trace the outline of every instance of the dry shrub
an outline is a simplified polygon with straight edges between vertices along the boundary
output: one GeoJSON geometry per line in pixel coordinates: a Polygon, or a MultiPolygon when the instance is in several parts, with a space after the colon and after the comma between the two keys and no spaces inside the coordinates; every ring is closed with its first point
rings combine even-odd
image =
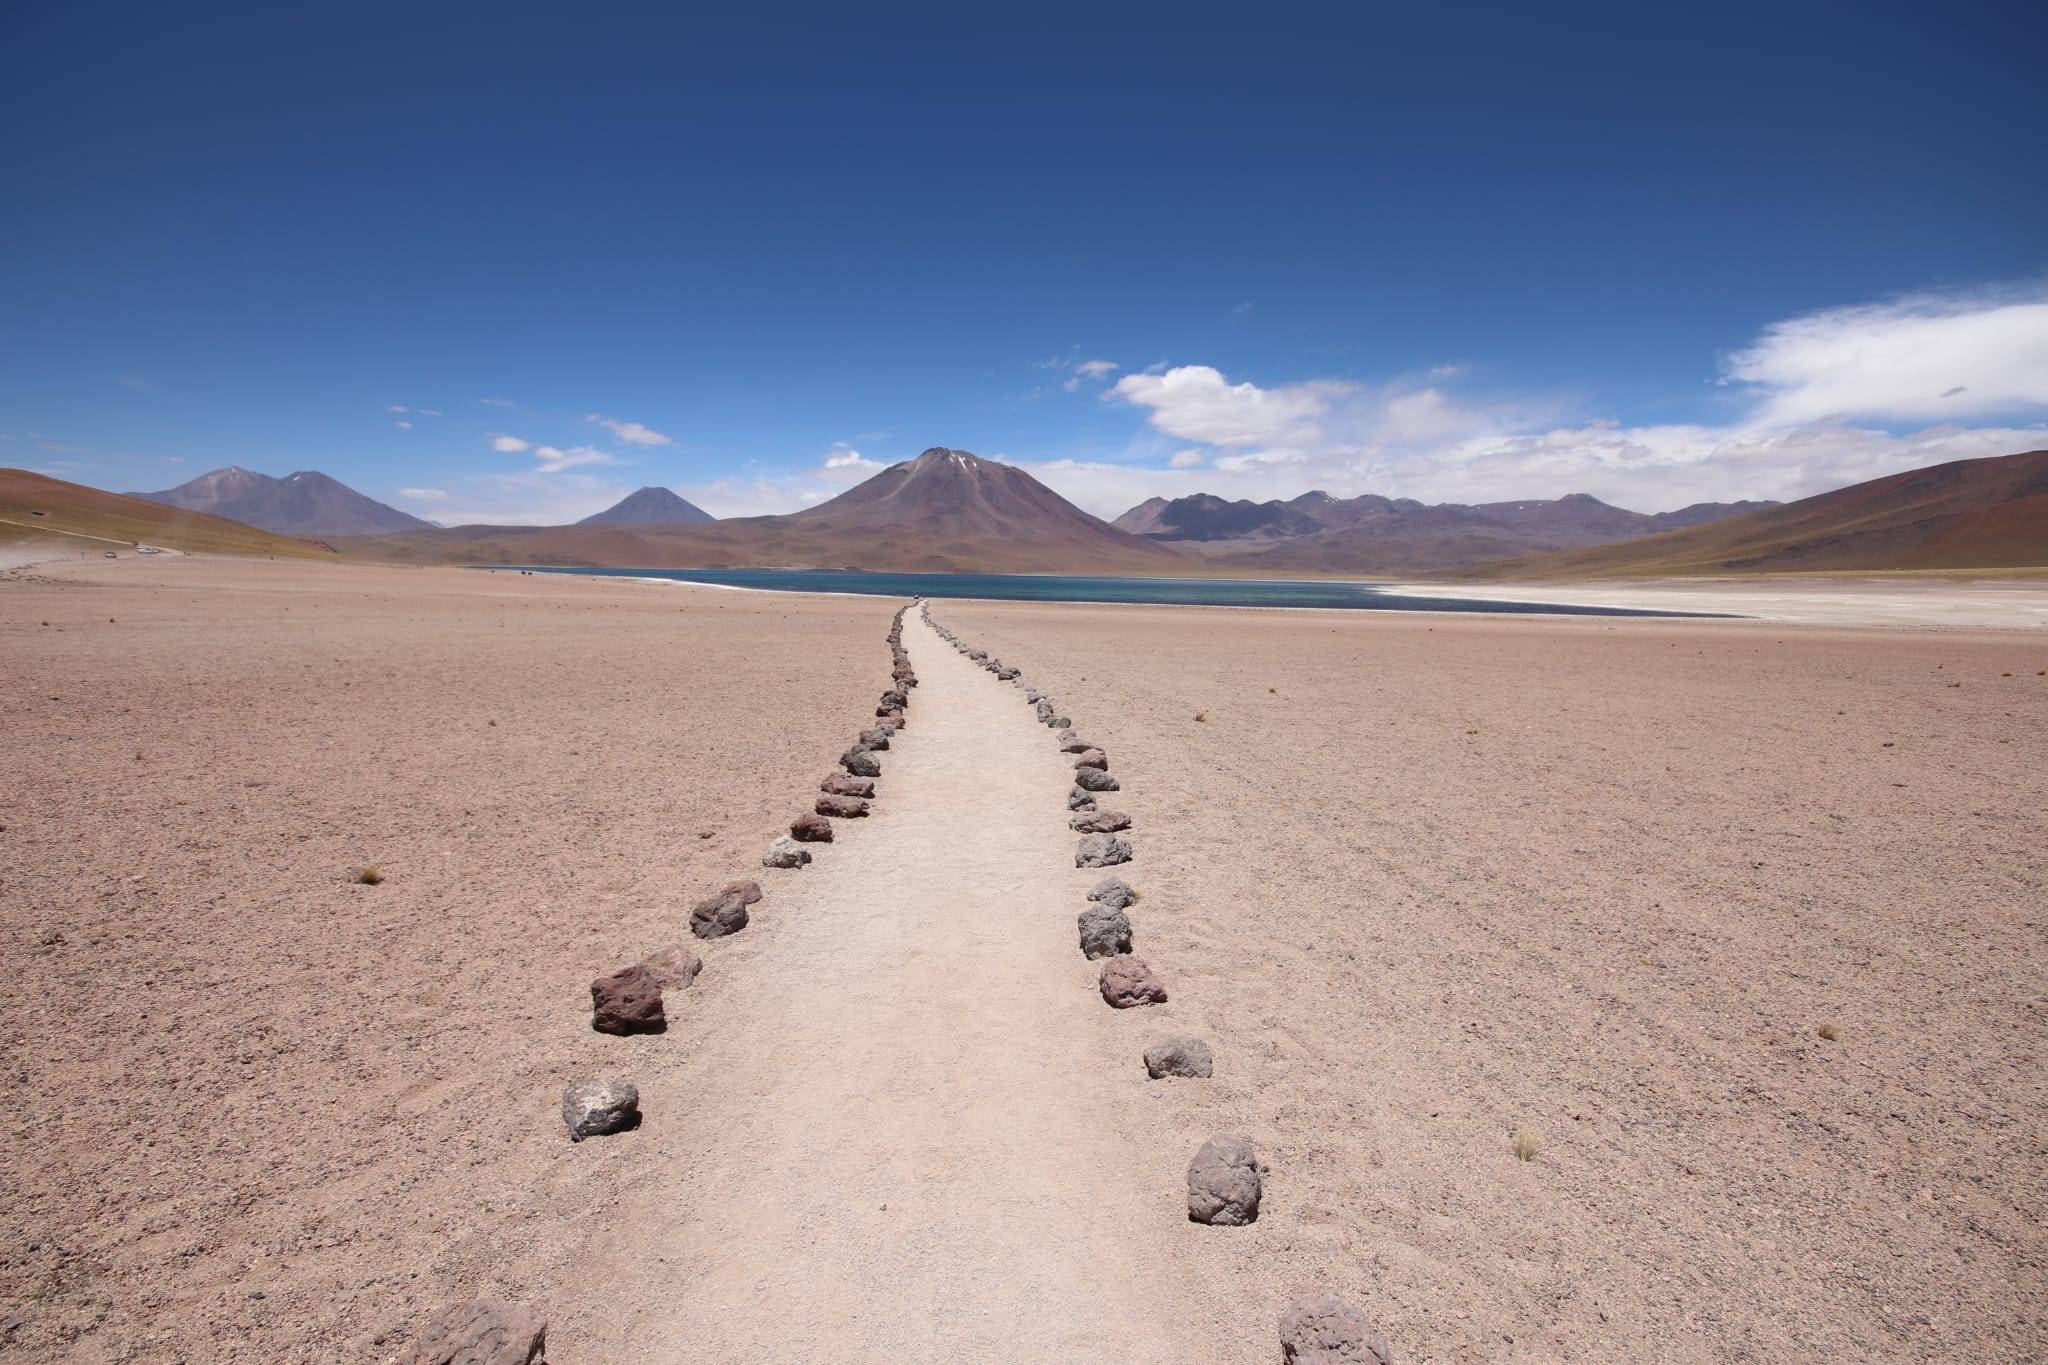
{"type": "Polygon", "coordinates": [[[1524,1126],[1516,1128],[1511,1137],[1511,1150],[1517,1159],[1524,1162],[1532,1161],[1541,1149],[1541,1135],[1531,1128],[1524,1126]]]}
{"type": "Polygon", "coordinates": [[[368,865],[356,869],[351,878],[354,883],[366,885],[377,885],[385,880],[385,875],[378,865],[368,865]]]}

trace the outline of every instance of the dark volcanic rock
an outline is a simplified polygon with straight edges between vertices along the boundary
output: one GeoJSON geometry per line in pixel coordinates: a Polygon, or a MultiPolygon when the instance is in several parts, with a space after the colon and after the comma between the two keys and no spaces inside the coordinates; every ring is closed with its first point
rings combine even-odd
{"type": "Polygon", "coordinates": [[[426,1322],[412,1343],[402,1365],[544,1365],[546,1322],[537,1314],[523,1308],[490,1299],[481,1298],[442,1309],[426,1322]]]}
{"type": "Polygon", "coordinates": [[[860,818],[869,815],[869,807],[866,800],[856,797],[832,795],[822,795],[816,799],[814,807],[815,813],[820,816],[846,818],[860,818]]]}
{"type": "Polygon", "coordinates": [[[1391,1357],[1384,1338],[1355,1307],[1326,1292],[1294,1301],[1283,1314],[1278,1325],[1284,1360],[1289,1365],[1390,1365],[1391,1357]]]}
{"type": "Polygon", "coordinates": [[[872,751],[885,751],[889,749],[892,729],[884,724],[859,732],[858,744],[872,751]]]}
{"type": "Polygon", "coordinates": [[[1091,811],[1095,809],[1097,804],[1093,795],[1078,787],[1070,788],[1067,800],[1068,809],[1072,811],[1091,811]]]}
{"type": "Polygon", "coordinates": [[[1116,908],[1126,908],[1138,899],[1136,892],[1123,879],[1109,875],[1097,883],[1087,894],[1088,900],[1101,902],[1116,908]]]}
{"type": "Polygon", "coordinates": [[[800,842],[832,842],[833,830],[829,820],[815,813],[806,813],[793,821],[790,827],[790,836],[800,842]]]}
{"type": "Polygon", "coordinates": [[[1167,992],[1144,961],[1133,956],[1119,955],[1111,957],[1102,970],[1099,979],[1099,988],[1105,1001],[1114,1008],[1122,1009],[1167,1002],[1167,992]]]}
{"type": "Polygon", "coordinates": [[[1103,792],[1120,790],[1120,785],[1117,779],[1101,769],[1084,767],[1075,769],[1074,784],[1085,790],[1093,792],[1103,792]]]}
{"type": "Polygon", "coordinates": [[[1168,1077],[1209,1078],[1213,1073],[1213,1058],[1208,1044],[1202,1039],[1185,1035],[1172,1035],[1160,1040],[1144,1052],[1144,1064],[1148,1075],[1155,1079],[1168,1077]]]}
{"type": "Polygon", "coordinates": [[[575,1080],[565,1088],[561,1113],[574,1142],[587,1137],[625,1131],[637,1126],[640,1120],[637,1089],[627,1082],[610,1078],[575,1080]]]}
{"type": "Polygon", "coordinates": [[[623,968],[593,980],[590,987],[592,1002],[592,1026],[595,1031],[621,1036],[664,1032],[666,1025],[662,991],[651,970],[643,963],[623,968]]]}
{"type": "Polygon", "coordinates": [[[1075,866],[1085,868],[1112,866],[1129,862],[1133,854],[1131,844],[1111,834],[1092,834],[1083,836],[1076,845],[1075,866]]]}
{"type": "Polygon", "coordinates": [[[1109,810],[1099,810],[1079,813],[1070,820],[1070,828],[1080,833],[1111,833],[1130,829],[1131,819],[1126,813],[1109,810]]]}
{"type": "Polygon", "coordinates": [[[873,779],[855,777],[844,773],[834,773],[827,776],[820,784],[820,790],[829,794],[872,799],[876,793],[873,779]]]}
{"type": "Polygon", "coordinates": [[[1093,960],[1129,953],[1132,947],[1131,924],[1122,910],[1093,903],[1076,917],[1080,948],[1085,958],[1093,960]]]}
{"type": "Polygon", "coordinates": [[[762,858],[763,866],[786,869],[799,868],[813,860],[811,854],[788,836],[784,835],[774,839],[762,858]]]}
{"type": "Polygon", "coordinates": [[[711,939],[726,936],[745,928],[749,919],[746,900],[742,894],[731,892],[722,892],[699,903],[693,907],[690,918],[690,929],[698,938],[711,939]]]}
{"type": "Polygon", "coordinates": [[[1240,1226],[1256,1221],[1262,1194],[1262,1180],[1251,1144],[1239,1136],[1217,1136],[1206,1142],[1196,1155],[1187,1173],[1187,1200],[1189,1221],[1211,1225],[1240,1226]]]}
{"type": "Polygon", "coordinates": [[[879,762],[869,750],[858,745],[844,752],[840,760],[841,766],[850,774],[854,776],[872,778],[880,776],[881,770],[879,762]]]}

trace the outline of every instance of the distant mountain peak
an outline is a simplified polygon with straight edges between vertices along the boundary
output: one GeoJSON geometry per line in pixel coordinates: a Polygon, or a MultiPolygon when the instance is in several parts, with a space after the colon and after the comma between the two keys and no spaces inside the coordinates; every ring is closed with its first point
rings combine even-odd
{"type": "Polygon", "coordinates": [[[581,520],[577,525],[692,525],[712,522],[716,519],[664,486],[644,486],[611,507],[581,520]]]}
{"type": "Polygon", "coordinates": [[[233,465],[207,472],[173,489],[128,495],[164,505],[223,517],[282,536],[365,535],[428,529],[430,523],[365,496],[319,471],[299,470],[281,479],[233,465]]]}

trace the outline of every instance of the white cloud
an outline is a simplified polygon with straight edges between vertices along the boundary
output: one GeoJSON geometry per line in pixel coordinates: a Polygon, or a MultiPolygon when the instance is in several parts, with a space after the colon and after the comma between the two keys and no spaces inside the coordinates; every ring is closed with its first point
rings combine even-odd
{"type": "Polygon", "coordinates": [[[632,445],[653,446],[666,446],[673,443],[673,438],[637,422],[616,420],[593,413],[586,416],[586,422],[599,425],[611,431],[616,439],[632,445]]]}
{"type": "Polygon", "coordinates": [[[413,429],[413,423],[409,420],[402,419],[394,422],[394,426],[400,429],[409,430],[413,429]]]}
{"type": "Polygon", "coordinates": [[[387,405],[386,412],[397,414],[403,414],[411,411],[406,405],[387,405]]]}
{"type": "Polygon", "coordinates": [[[2048,406],[2048,289],[2025,294],[1915,296],[1889,303],[1830,310],[1772,325],[1754,344],[1729,357],[1725,367],[1728,380],[1757,387],[1766,397],[1758,420],[1778,424],[1856,417],[1910,421],[1949,421],[2010,414],[2048,406]]]}
{"type": "Polygon", "coordinates": [[[518,403],[500,398],[482,398],[476,401],[483,405],[499,408],[512,409],[518,408],[518,403]]]}
{"type": "Polygon", "coordinates": [[[1482,502],[1586,492],[1641,511],[1662,511],[1697,501],[1799,497],[1924,464],[2048,447],[2048,289],[2031,293],[1918,298],[1865,308],[1832,310],[1776,324],[1726,363],[1724,385],[1736,408],[1724,422],[1632,427],[1585,416],[1566,400],[1467,396],[1450,385],[1463,371],[1440,365],[1425,377],[1373,385],[1347,379],[1316,379],[1262,387],[1199,364],[1122,377],[1102,397],[1141,408],[1156,433],[1219,448],[1209,468],[1174,454],[1163,468],[1062,461],[1032,467],[1063,493],[1099,515],[1113,515],[1149,495],[1178,496],[1197,491],[1262,500],[1322,488],[1340,497],[1370,492],[1435,501],[1482,502]],[[1963,425],[1971,417],[2008,419],[1996,425],[1963,425]]]}
{"type": "Polygon", "coordinates": [[[534,457],[540,462],[534,467],[537,473],[554,473],[585,465],[612,463],[612,455],[588,446],[578,446],[564,449],[549,445],[542,445],[532,451],[534,457]]]}
{"type": "Polygon", "coordinates": [[[1077,374],[1087,378],[1098,378],[1108,375],[1120,367],[1114,362],[1101,359],[1093,359],[1081,362],[1074,367],[1077,374]]]}
{"type": "Polygon", "coordinates": [[[427,501],[436,501],[449,497],[446,491],[438,488],[422,487],[420,488],[403,488],[398,490],[398,496],[409,499],[427,501]]]}
{"type": "Polygon", "coordinates": [[[446,415],[439,410],[420,408],[416,410],[419,414],[427,416],[438,417],[446,415]]]}
{"type": "Polygon", "coordinates": [[[846,448],[838,448],[826,457],[822,466],[828,470],[854,470],[869,474],[878,472],[887,466],[866,458],[857,450],[846,448]]]}
{"type": "Polygon", "coordinates": [[[1189,448],[1178,451],[1170,457],[1169,466],[1174,469],[1187,469],[1201,467],[1208,462],[1208,455],[1200,449],[1189,448]]]}
{"type": "Polygon", "coordinates": [[[495,432],[492,436],[492,449],[499,453],[523,453],[531,448],[531,443],[515,436],[495,432]]]}

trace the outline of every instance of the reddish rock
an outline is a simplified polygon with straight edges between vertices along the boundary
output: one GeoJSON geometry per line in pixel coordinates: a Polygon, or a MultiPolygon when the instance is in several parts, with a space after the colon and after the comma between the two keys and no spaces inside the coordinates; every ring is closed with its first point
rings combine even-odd
{"type": "Polygon", "coordinates": [[[1327,1292],[1293,1302],[1280,1319],[1279,1329],[1284,1361],[1291,1365],[1390,1365],[1391,1357],[1385,1339],[1356,1308],[1327,1292]]]}
{"type": "Polygon", "coordinates": [[[1163,1003],[1168,999],[1166,990],[1143,960],[1133,956],[1123,955],[1110,958],[1101,971],[1099,986],[1103,998],[1111,1007],[1121,1009],[1163,1003]]]}
{"type": "Polygon", "coordinates": [[[834,773],[827,776],[820,784],[820,790],[828,794],[872,799],[876,793],[873,779],[857,778],[845,773],[834,773]]]}
{"type": "Polygon", "coordinates": [[[814,806],[815,814],[822,816],[845,818],[860,818],[869,815],[868,801],[857,797],[833,795],[818,796],[814,806]]]}
{"type": "Polygon", "coordinates": [[[737,879],[727,883],[721,890],[720,895],[738,895],[745,905],[757,904],[763,897],[763,892],[758,882],[750,879],[737,879]]]}
{"type": "Polygon", "coordinates": [[[404,1365],[544,1365],[546,1321],[531,1311],[495,1300],[481,1298],[443,1309],[428,1320],[412,1344],[404,1365]]]}
{"type": "Polygon", "coordinates": [[[666,991],[687,988],[701,971],[703,963],[700,957],[679,946],[671,946],[655,951],[636,965],[648,972],[659,990],[666,991]]]}
{"type": "Polygon", "coordinates": [[[833,830],[829,821],[819,814],[810,813],[798,817],[790,826],[790,835],[800,842],[832,842],[833,830]]]}
{"type": "Polygon", "coordinates": [[[661,988],[653,972],[644,964],[635,964],[594,980],[590,987],[593,1005],[592,1026],[595,1031],[620,1036],[664,1032],[666,1025],[661,988]]]}

